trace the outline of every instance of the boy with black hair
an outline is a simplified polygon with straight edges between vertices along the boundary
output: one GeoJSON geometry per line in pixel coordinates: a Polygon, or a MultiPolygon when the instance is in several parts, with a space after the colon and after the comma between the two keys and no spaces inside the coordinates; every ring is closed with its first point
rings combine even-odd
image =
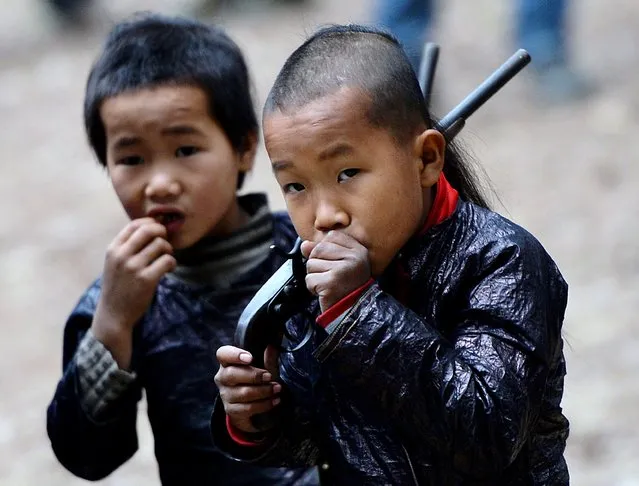
{"type": "MultiPolygon", "coordinates": [[[[568,287],[550,256],[530,233],[490,210],[469,166],[434,127],[409,60],[395,39],[380,31],[359,26],[335,26],[318,31],[289,57],[277,78],[264,108],[263,127],[266,147],[306,257],[306,287],[317,299],[310,311],[316,317],[314,338],[297,352],[282,354],[278,363],[272,349],[267,353],[265,370],[250,366],[253,358],[246,350],[224,345],[216,354],[221,365],[215,379],[221,393],[211,420],[215,444],[233,458],[263,464],[323,464],[323,482],[344,485],[568,485],[568,472],[563,455],[569,427],[560,407],[565,371],[561,333],[568,287]],[[256,430],[252,417],[282,407],[281,421],[268,430],[256,430]]],[[[305,316],[287,322],[289,333],[301,340],[305,316]]]]}
{"type": "Polygon", "coordinates": [[[236,195],[252,166],[258,138],[258,125],[251,99],[248,71],[240,49],[221,29],[189,20],[145,13],[117,25],[110,34],[87,82],[84,116],[88,138],[130,220],[108,247],[102,275],[85,293],[67,321],[64,332],[63,374],[48,410],[47,427],[54,452],[61,463],[75,475],[90,480],[102,479],[128,460],[137,450],[136,422],[138,401],[145,390],[161,481],[164,486],[213,485],[317,484],[313,470],[266,469],[231,461],[216,451],[210,440],[209,421],[215,392],[210,386],[215,369],[214,350],[231,340],[240,313],[256,291],[283,261],[269,251],[272,243],[288,248],[297,237],[286,214],[271,214],[264,194],[236,195]]]}

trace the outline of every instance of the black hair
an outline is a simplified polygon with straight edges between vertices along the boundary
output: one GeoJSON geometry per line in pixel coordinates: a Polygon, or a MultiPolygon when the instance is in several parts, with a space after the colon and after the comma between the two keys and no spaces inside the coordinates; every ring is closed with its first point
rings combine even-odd
{"type": "MultiPolygon", "coordinates": [[[[435,120],[428,111],[419,83],[409,60],[397,39],[385,31],[360,25],[333,25],[319,29],[290,55],[277,77],[267,99],[264,109],[264,117],[273,111],[288,112],[337,91],[343,87],[353,87],[362,90],[370,99],[367,115],[369,122],[374,126],[388,129],[396,140],[403,142],[414,136],[417,130],[435,126],[435,120]]],[[[484,207],[489,206],[472,168],[462,157],[455,143],[447,143],[445,155],[444,174],[463,199],[484,207]]]]}
{"type": "MultiPolygon", "coordinates": [[[[87,82],[84,105],[84,123],[89,142],[101,164],[106,167],[106,133],[99,111],[103,100],[129,91],[163,85],[190,85],[199,87],[206,93],[209,104],[209,113],[220,125],[233,148],[241,153],[248,149],[251,135],[258,135],[258,123],[251,95],[249,73],[242,52],[233,40],[218,27],[205,24],[189,19],[144,12],[136,14],[131,18],[116,25],[108,35],[101,53],[91,69],[87,82]]],[[[238,180],[238,189],[242,186],[245,174],[240,172],[238,180]]]]}

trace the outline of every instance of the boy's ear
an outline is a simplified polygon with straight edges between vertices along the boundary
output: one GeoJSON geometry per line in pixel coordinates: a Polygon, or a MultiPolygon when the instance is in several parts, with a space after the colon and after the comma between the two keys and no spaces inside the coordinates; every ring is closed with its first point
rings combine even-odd
{"type": "Polygon", "coordinates": [[[257,150],[258,143],[258,139],[257,132],[251,132],[245,137],[239,156],[239,171],[246,173],[252,170],[257,150]]]}
{"type": "Polygon", "coordinates": [[[429,188],[436,184],[443,169],[444,163],[446,144],[445,138],[439,131],[432,129],[427,129],[418,136],[415,141],[415,155],[421,160],[420,171],[420,175],[421,183],[423,188],[429,188]]]}

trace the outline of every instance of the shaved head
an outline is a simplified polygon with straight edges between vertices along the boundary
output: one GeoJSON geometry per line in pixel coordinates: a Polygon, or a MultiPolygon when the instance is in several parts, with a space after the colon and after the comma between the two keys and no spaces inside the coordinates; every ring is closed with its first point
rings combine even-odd
{"type": "Polygon", "coordinates": [[[264,117],[274,111],[288,113],[345,87],[361,90],[362,94],[368,101],[367,119],[375,127],[388,129],[397,139],[403,140],[413,136],[418,129],[423,129],[431,125],[418,82],[410,63],[402,48],[395,38],[382,31],[361,26],[349,25],[328,27],[320,30],[311,37],[289,57],[278,76],[268,97],[264,110],[264,117]]]}
{"type": "MultiPolygon", "coordinates": [[[[353,110],[365,106],[363,116],[372,126],[386,130],[401,144],[409,142],[416,134],[435,126],[435,121],[429,113],[414,70],[400,43],[391,35],[379,29],[357,25],[337,25],[320,29],[290,55],[277,77],[265,104],[263,118],[268,117],[270,113],[277,112],[287,115],[310,103],[345,88],[360,90],[364,104],[353,105],[353,110]]],[[[448,141],[445,154],[444,174],[463,199],[484,207],[489,206],[470,160],[464,161],[456,144],[448,141]]]]}

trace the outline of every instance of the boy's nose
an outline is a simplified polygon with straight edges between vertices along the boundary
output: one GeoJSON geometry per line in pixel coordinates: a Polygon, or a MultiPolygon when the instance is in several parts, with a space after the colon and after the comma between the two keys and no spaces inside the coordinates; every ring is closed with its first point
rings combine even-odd
{"type": "Polygon", "coordinates": [[[334,205],[335,204],[322,203],[316,208],[315,223],[314,225],[316,230],[325,233],[330,231],[347,227],[350,223],[350,218],[346,211],[334,205]]]}
{"type": "Polygon", "coordinates": [[[161,172],[153,174],[145,188],[145,194],[149,199],[157,198],[162,199],[175,197],[179,195],[181,190],[181,186],[177,180],[169,174],[161,172]]]}

